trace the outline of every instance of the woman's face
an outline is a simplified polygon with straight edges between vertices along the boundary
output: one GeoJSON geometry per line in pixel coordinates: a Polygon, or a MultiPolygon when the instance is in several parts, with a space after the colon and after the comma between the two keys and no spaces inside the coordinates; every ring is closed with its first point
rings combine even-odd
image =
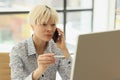
{"type": "Polygon", "coordinates": [[[36,39],[41,40],[46,42],[47,41],[51,40],[56,29],[56,24],[52,23],[50,20],[46,23],[41,24],[34,26],[32,26],[32,27],[34,34],[33,35],[36,39]]]}

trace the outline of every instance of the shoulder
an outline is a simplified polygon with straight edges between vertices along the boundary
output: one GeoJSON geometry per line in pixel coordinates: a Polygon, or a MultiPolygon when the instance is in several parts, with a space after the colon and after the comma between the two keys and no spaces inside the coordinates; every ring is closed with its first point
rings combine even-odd
{"type": "Polygon", "coordinates": [[[27,48],[27,40],[24,40],[14,45],[10,53],[11,54],[17,55],[15,54],[19,55],[17,54],[24,52],[27,48]]]}
{"type": "Polygon", "coordinates": [[[25,41],[22,41],[18,43],[13,46],[13,49],[17,49],[16,50],[18,49],[21,50],[26,47],[27,43],[27,40],[23,40],[25,41]]]}

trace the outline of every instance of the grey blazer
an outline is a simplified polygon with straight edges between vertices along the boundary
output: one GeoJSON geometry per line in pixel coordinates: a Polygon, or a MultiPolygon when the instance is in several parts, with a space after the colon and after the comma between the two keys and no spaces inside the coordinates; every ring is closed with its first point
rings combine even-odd
{"type": "MultiPolygon", "coordinates": [[[[30,38],[21,42],[20,42],[13,47],[9,55],[10,56],[10,60],[11,74],[11,80],[32,80],[32,75],[33,71],[37,68],[37,58],[38,56],[35,49],[32,37],[30,37],[30,38]]],[[[55,64],[50,65],[47,69],[45,73],[41,76],[39,80],[55,80],[56,78],[56,72],[58,71],[60,75],[62,78],[62,80],[70,80],[71,66],[72,58],[70,57],[69,59],[57,58],[56,59],[55,64]]],[[[51,52],[55,54],[56,55],[63,55],[62,51],[57,47],[53,40],[50,40],[48,43],[48,45],[45,51],[45,55],[47,52],[51,52]]]]}

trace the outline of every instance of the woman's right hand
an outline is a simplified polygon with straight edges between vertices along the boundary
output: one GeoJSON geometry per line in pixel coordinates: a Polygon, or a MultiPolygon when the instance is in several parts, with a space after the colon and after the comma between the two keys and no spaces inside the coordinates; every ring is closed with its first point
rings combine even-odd
{"type": "Polygon", "coordinates": [[[38,68],[33,72],[33,80],[38,80],[41,75],[45,72],[48,66],[54,63],[55,63],[55,61],[54,54],[52,53],[44,53],[46,54],[39,55],[37,59],[38,68]]]}
{"type": "Polygon", "coordinates": [[[39,69],[43,71],[41,72],[44,72],[50,64],[56,63],[55,62],[54,54],[52,53],[47,53],[45,54],[39,55],[37,60],[38,66],[39,69]]]}

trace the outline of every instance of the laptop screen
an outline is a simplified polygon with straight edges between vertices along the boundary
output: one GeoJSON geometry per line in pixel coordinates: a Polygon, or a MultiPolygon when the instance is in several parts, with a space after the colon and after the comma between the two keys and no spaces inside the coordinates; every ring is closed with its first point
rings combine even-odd
{"type": "Polygon", "coordinates": [[[71,75],[71,80],[120,80],[120,30],[113,30],[115,31],[110,31],[95,33],[86,34],[82,35],[79,35],[78,40],[76,51],[73,63],[71,75]]]}

